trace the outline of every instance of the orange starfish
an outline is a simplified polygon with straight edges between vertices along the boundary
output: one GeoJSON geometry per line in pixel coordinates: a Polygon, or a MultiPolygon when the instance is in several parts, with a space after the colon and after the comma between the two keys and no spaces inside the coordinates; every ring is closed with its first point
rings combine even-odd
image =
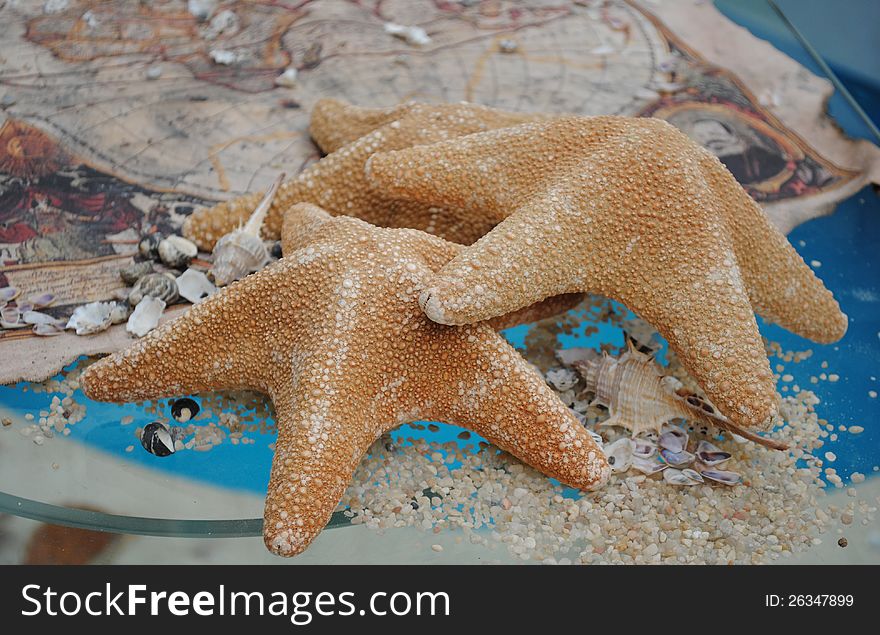
{"type": "MultiPolygon", "coordinates": [[[[420,420],[438,420],[468,427],[544,473],[584,490],[601,485],[610,473],[602,451],[534,369],[488,324],[449,328],[426,319],[418,304],[418,295],[435,272],[463,248],[416,230],[377,228],[350,216],[333,218],[313,205],[299,204],[287,213],[282,240],[285,257],[274,265],[229,286],[123,351],[90,366],[81,377],[83,391],[94,400],[133,401],[208,390],[251,389],[269,394],[275,406],[278,436],[265,509],[264,536],[268,548],[286,557],[303,551],[327,523],[363,454],[381,434],[404,423],[420,420]]],[[[524,316],[513,314],[494,326],[519,322],[524,316]]]]}
{"type": "Polygon", "coordinates": [[[365,166],[373,185],[390,197],[427,205],[434,203],[469,208],[473,215],[506,219],[443,267],[420,297],[428,317],[442,324],[464,324],[484,320],[559,293],[592,292],[621,301],[658,329],[719,410],[740,426],[764,424],[776,411],[775,385],[753,312],[817,342],[834,342],[846,333],[847,319],[828,290],[717,158],[662,120],[613,117],[562,117],[466,136],[444,142],[375,154],[365,166]]]}

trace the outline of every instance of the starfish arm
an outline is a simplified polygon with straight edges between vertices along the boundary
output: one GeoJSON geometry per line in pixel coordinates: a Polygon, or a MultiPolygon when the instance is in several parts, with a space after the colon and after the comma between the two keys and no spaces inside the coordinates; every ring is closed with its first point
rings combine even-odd
{"type": "Polygon", "coordinates": [[[414,108],[414,103],[409,102],[386,108],[363,108],[343,101],[330,98],[319,99],[313,108],[309,126],[310,135],[325,154],[334,152],[373,131],[401,118],[414,108]]]}
{"type": "MultiPolygon", "coordinates": [[[[101,401],[125,402],[195,393],[212,390],[243,389],[266,390],[265,369],[260,355],[271,355],[266,349],[279,343],[263,338],[256,322],[258,318],[241,308],[265,305],[265,296],[299,278],[294,264],[283,261],[224,289],[210,298],[190,308],[186,313],[154,330],[128,348],[105,358],[88,367],[81,376],[82,388],[88,397],[101,401]]],[[[275,298],[277,310],[290,317],[285,298],[275,298]]],[[[266,319],[272,308],[266,308],[262,319],[266,319]]]]}
{"type": "Polygon", "coordinates": [[[281,556],[293,556],[303,552],[326,525],[344,493],[363,455],[382,432],[381,428],[367,421],[360,409],[345,407],[358,402],[357,395],[337,394],[331,396],[317,388],[321,380],[296,382],[296,378],[290,376],[287,381],[281,380],[271,392],[274,405],[278,431],[264,514],[264,541],[269,550],[281,556]]]}
{"type": "Polygon", "coordinates": [[[847,330],[848,320],[832,294],[804,261],[781,232],[774,226],[764,211],[745,191],[715,157],[707,158],[707,172],[717,191],[725,192],[726,196],[718,198],[725,203],[723,211],[733,242],[738,261],[754,310],[765,318],[793,332],[817,342],[828,343],[839,340],[847,330]]]}
{"type": "Polygon", "coordinates": [[[605,457],[584,427],[560,401],[543,379],[509,344],[482,325],[450,330],[441,358],[434,362],[431,377],[433,392],[427,401],[433,404],[426,416],[473,430],[501,448],[546,474],[574,487],[589,490],[602,486],[610,473],[605,457]],[[449,399],[449,384],[459,387],[455,399],[449,399]],[[481,367],[473,365],[476,358],[486,360],[481,367]],[[443,378],[442,383],[434,380],[439,376],[443,378]]]}

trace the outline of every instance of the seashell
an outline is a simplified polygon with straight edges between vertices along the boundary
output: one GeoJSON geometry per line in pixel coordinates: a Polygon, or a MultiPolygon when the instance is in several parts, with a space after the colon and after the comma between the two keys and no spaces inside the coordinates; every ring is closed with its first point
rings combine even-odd
{"type": "Polygon", "coordinates": [[[679,452],[673,452],[667,449],[661,449],[660,454],[662,460],[672,467],[681,468],[691,464],[695,459],[695,455],[683,450],[679,452]]]}
{"type": "Polygon", "coordinates": [[[121,279],[129,286],[136,284],[139,279],[153,272],[153,265],[151,261],[147,260],[147,261],[133,263],[119,270],[121,279]]]}
{"type": "Polygon", "coordinates": [[[742,480],[742,476],[736,472],[717,470],[703,470],[700,474],[707,479],[726,485],[731,486],[739,484],[742,480]]]}
{"type": "Polygon", "coordinates": [[[176,282],[180,296],[192,303],[196,304],[217,291],[217,287],[211,283],[207,276],[203,273],[194,269],[188,269],[180,276],[176,278],[176,282]]]}
{"type": "Polygon", "coordinates": [[[131,291],[128,296],[128,303],[135,308],[145,297],[150,296],[162,300],[167,304],[173,303],[178,297],[178,288],[174,277],[170,274],[154,273],[145,276],[139,279],[131,291]]]}
{"type": "Polygon", "coordinates": [[[112,324],[119,324],[127,320],[130,315],[132,310],[127,301],[116,303],[110,313],[110,320],[112,324]]]}
{"type": "Polygon", "coordinates": [[[171,235],[160,242],[158,249],[158,254],[160,259],[164,264],[173,269],[183,269],[198,255],[198,248],[194,243],[181,236],[175,235],[171,235]]]}
{"type": "Polygon", "coordinates": [[[632,466],[632,443],[630,439],[624,437],[602,448],[613,471],[617,473],[625,472],[632,466]]]}
{"type": "Polygon", "coordinates": [[[111,323],[110,315],[112,310],[116,306],[116,302],[95,302],[77,307],[69,319],[65,327],[67,329],[75,329],[77,335],[87,335],[96,333],[107,329],[111,323]]]}
{"type": "Polygon", "coordinates": [[[645,458],[634,455],[632,461],[632,468],[647,475],[650,475],[667,469],[668,465],[656,457],[650,458],[645,458]]]}
{"type": "Polygon", "coordinates": [[[593,440],[598,446],[600,449],[604,447],[604,440],[602,436],[592,430],[587,430],[593,440]]]}
{"type": "Polygon", "coordinates": [[[50,315],[36,311],[31,310],[26,312],[21,315],[21,320],[26,323],[31,325],[44,324],[49,324],[53,325],[59,323],[58,319],[50,315]]]}
{"type": "Polygon", "coordinates": [[[63,327],[58,325],[57,323],[36,323],[32,330],[37,336],[53,336],[63,334],[63,327]]]}
{"type": "Polygon", "coordinates": [[[579,376],[575,371],[568,368],[557,367],[547,371],[545,378],[548,383],[559,392],[564,392],[573,388],[579,380],[579,376]]]}
{"type": "Polygon", "coordinates": [[[17,307],[20,313],[23,314],[27,312],[33,311],[35,307],[32,303],[28,301],[22,302],[17,302],[17,307]]]}
{"type": "Polygon", "coordinates": [[[155,328],[158,324],[159,320],[166,305],[164,301],[148,295],[143,298],[137,305],[128,319],[126,326],[127,331],[139,337],[142,337],[155,328]]]}
{"type": "Polygon", "coordinates": [[[223,286],[241,278],[262,267],[270,257],[260,236],[263,222],[278,188],[285,177],[283,172],[270,187],[255,209],[245,226],[221,237],[214,247],[212,274],[216,285],[223,286]]]}
{"type": "Polygon", "coordinates": [[[696,455],[700,462],[707,466],[713,466],[718,465],[730,459],[732,455],[722,450],[706,440],[701,440],[696,449],[696,455]]]}
{"type": "Polygon", "coordinates": [[[658,441],[659,446],[674,453],[678,453],[684,451],[688,444],[688,434],[678,426],[664,426],[658,441]]]}
{"type": "Polygon", "coordinates": [[[602,425],[619,426],[631,431],[634,438],[650,430],[662,436],[664,424],[675,419],[685,419],[693,422],[726,430],[768,447],[781,450],[788,449],[784,443],[758,436],[731,423],[702,398],[681,389],[672,390],[669,382],[665,382],[655,362],[648,356],[634,349],[630,342],[628,351],[618,358],[597,354],[591,358],[586,354],[572,364],[585,379],[585,392],[594,395],[592,404],[608,407],[609,417],[602,425]]]}
{"type": "Polygon", "coordinates": [[[673,485],[693,486],[704,482],[702,477],[698,473],[691,469],[687,469],[681,470],[670,467],[663,472],[663,477],[665,481],[673,485]]]}
{"type": "Polygon", "coordinates": [[[200,410],[199,404],[190,398],[182,398],[174,401],[171,405],[171,412],[174,419],[179,422],[184,423],[189,421],[193,417],[197,415],[200,410]]]}
{"type": "Polygon", "coordinates": [[[51,305],[55,301],[56,297],[52,294],[46,293],[28,297],[28,301],[36,308],[43,308],[51,305]]]}
{"type": "Polygon", "coordinates": [[[20,328],[27,325],[21,322],[21,315],[18,306],[4,306],[0,311],[0,322],[2,322],[4,328],[20,328]]]}
{"type": "Polygon", "coordinates": [[[0,302],[9,302],[15,299],[19,294],[20,290],[14,287],[9,286],[0,288],[0,302]]]}
{"type": "Polygon", "coordinates": [[[156,421],[146,425],[142,430],[140,438],[142,446],[151,454],[161,457],[169,456],[175,452],[175,446],[170,427],[160,421],[156,421]]]}
{"type": "Polygon", "coordinates": [[[158,233],[145,235],[140,241],[138,247],[139,252],[142,257],[149,260],[157,260],[159,257],[158,248],[163,239],[162,235],[158,233]]]}
{"type": "Polygon", "coordinates": [[[637,438],[632,439],[633,451],[633,456],[644,459],[648,459],[655,455],[657,451],[657,447],[654,442],[644,438],[637,438]]]}

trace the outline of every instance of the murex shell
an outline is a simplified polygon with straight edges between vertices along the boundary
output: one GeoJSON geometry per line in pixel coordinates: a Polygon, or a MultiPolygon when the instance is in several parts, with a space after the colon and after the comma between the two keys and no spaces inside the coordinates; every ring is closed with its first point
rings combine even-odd
{"type": "Polygon", "coordinates": [[[174,277],[170,274],[153,273],[145,276],[139,279],[132,290],[129,294],[128,299],[129,304],[133,307],[137,306],[145,296],[150,296],[162,300],[167,304],[173,303],[178,297],[178,288],[174,277]]]}
{"type": "Polygon", "coordinates": [[[243,230],[237,230],[221,237],[216,244],[213,251],[213,264],[212,271],[215,283],[219,286],[224,286],[247,275],[251,272],[260,268],[270,257],[261,238],[247,233],[243,230]]]}
{"type": "Polygon", "coordinates": [[[633,437],[649,432],[661,435],[664,424],[676,419],[683,419],[727,430],[760,444],[777,449],[786,449],[785,444],[758,435],[734,425],[712,407],[707,401],[692,393],[682,390],[675,390],[671,382],[665,380],[652,358],[634,349],[630,343],[629,350],[618,358],[594,352],[592,356],[581,352],[573,366],[584,376],[586,386],[584,392],[594,394],[592,404],[607,407],[610,416],[602,425],[623,427],[631,432],[633,437]]]}

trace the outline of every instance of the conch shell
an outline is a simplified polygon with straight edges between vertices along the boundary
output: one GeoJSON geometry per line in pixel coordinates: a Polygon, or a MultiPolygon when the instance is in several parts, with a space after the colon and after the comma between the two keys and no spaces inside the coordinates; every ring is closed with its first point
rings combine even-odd
{"type": "Polygon", "coordinates": [[[282,172],[268,190],[245,225],[225,235],[218,240],[213,250],[213,264],[212,273],[216,286],[223,286],[241,278],[263,266],[270,257],[260,235],[263,222],[278,188],[285,177],[282,172]]]}
{"type": "Polygon", "coordinates": [[[664,377],[651,357],[640,352],[630,345],[629,350],[618,358],[594,352],[592,356],[582,356],[573,365],[584,377],[586,385],[584,392],[594,394],[592,404],[607,407],[610,416],[602,425],[619,426],[631,431],[633,438],[645,432],[653,432],[660,436],[662,425],[674,419],[683,419],[724,429],[759,444],[775,449],[787,449],[786,445],[777,441],[759,436],[733,424],[704,399],[697,395],[683,389],[675,389],[669,379],[664,377]]]}

